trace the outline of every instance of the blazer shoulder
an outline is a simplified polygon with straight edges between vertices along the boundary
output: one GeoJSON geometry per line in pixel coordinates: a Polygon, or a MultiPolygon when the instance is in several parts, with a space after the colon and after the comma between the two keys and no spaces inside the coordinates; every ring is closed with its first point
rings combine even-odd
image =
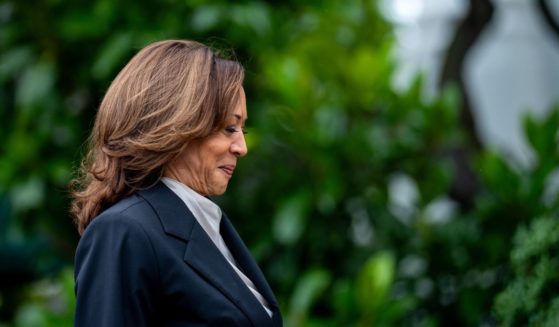
{"type": "Polygon", "coordinates": [[[137,215],[141,213],[145,218],[150,209],[141,198],[133,196],[120,201],[103,212],[90,223],[79,242],[76,250],[74,271],[76,302],[75,325],[93,326],[151,326],[156,308],[156,300],[159,295],[161,268],[149,231],[141,221],[150,219],[142,219],[137,215]]]}
{"type": "Polygon", "coordinates": [[[140,197],[134,194],[117,202],[107,209],[102,212],[98,217],[98,218],[103,216],[125,214],[126,212],[133,211],[135,207],[140,206],[146,201],[140,197]]]}
{"type": "Polygon", "coordinates": [[[157,230],[161,230],[161,227],[153,227],[153,221],[157,221],[151,217],[154,214],[150,206],[140,197],[136,196],[121,200],[97,216],[87,227],[78,243],[76,251],[76,266],[78,267],[82,259],[89,255],[90,252],[111,254],[116,256],[115,248],[130,253],[143,253],[145,258],[139,261],[150,261],[154,264],[153,267],[158,267],[155,246],[157,230]],[[148,252],[151,256],[145,256],[148,252]]]}
{"type": "Polygon", "coordinates": [[[128,229],[137,229],[137,227],[141,226],[143,230],[152,229],[147,226],[155,220],[150,217],[155,216],[155,213],[150,205],[141,196],[133,195],[119,201],[95,217],[86,229],[84,235],[89,230],[109,228],[118,226],[120,228],[128,226],[128,229]]]}

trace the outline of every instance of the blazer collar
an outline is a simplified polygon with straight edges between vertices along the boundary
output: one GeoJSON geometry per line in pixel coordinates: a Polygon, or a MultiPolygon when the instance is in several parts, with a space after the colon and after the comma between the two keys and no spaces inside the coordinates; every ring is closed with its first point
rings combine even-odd
{"type": "MultiPolygon", "coordinates": [[[[183,260],[196,270],[238,307],[252,321],[255,326],[266,324],[273,324],[270,318],[257,300],[211,240],[179,197],[163,184],[161,181],[152,187],[138,192],[152,207],[157,214],[160,220],[165,233],[188,242],[183,260]]],[[[223,217],[221,227],[226,232],[222,236],[244,272],[253,282],[272,307],[274,322],[277,322],[280,314],[274,297],[261,272],[256,265],[229,221],[223,217]],[[223,220],[227,220],[225,228],[223,220]]]]}
{"type": "Polygon", "coordinates": [[[240,268],[251,280],[268,303],[273,309],[278,307],[277,301],[261,270],[260,269],[253,258],[250,252],[240,237],[227,216],[223,214],[220,227],[220,232],[227,246],[234,255],[237,262],[240,268]]]}
{"type": "Polygon", "coordinates": [[[158,216],[161,222],[164,232],[183,240],[188,241],[192,232],[193,227],[197,224],[196,220],[186,206],[178,196],[160,181],[156,184],[148,189],[141,190],[137,193],[150,204],[158,216]]]}

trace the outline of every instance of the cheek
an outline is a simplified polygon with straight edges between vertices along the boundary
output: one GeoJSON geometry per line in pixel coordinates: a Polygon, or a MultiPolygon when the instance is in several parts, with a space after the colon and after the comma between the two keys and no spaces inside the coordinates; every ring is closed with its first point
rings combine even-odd
{"type": "Polygon", "coordinates": [[[212,175],[219,171],[216,169],[218,168],[220,160],[220,156],[219,158],[214,152],[210,151],[205,151],[202,153],[200,153],[199,162],[199,168],[203,170],[204,174],[208,175],[212,175]]]}
{"type": "Polygon", "coordinates": [[[193,151],[191,152],[187,152],[185,156],[183,158],[183,162],[186,168],[193,170],[200,170],[201,167],[203,167],[203,157],[200,156],[197,151],[193,151]]]}
{"type": "Polygon", "coordinates": [[[205,150],[203,154],[204,159],[205,161],[217,163],[224,159],[227,155],[229,151],[229,144],[228,142],[220,141],[221,142],[216,141],[209,145],[208,146],[205,150]]]}
{"type": "Polygon", "coordinates": [[[197,160],[197,168],[202,170],[204,174],[208,177],[216,173],[219,173],[218,166],[221,164],[227,163],[226,157],[229,152],[229,143],[223,136],[218,134],[213,138],[208,140],[202,144],[193,159],[193,160],[197,160]]]}

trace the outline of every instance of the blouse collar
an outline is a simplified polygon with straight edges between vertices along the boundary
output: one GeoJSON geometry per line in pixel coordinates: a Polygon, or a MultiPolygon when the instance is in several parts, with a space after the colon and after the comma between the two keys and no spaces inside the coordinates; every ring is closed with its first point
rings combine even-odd
{"type": "Polygon", "coordinates": [[[220,233],[220,225],[222,214],[222,212],[219,206],[206,197],[203,196],[196,192],[186,185],[174,179],[167,177],[163,177],[162,182],[174,192],[185,204],[192,213],[198,222],[216,245],[219,245],[220,233]]]}

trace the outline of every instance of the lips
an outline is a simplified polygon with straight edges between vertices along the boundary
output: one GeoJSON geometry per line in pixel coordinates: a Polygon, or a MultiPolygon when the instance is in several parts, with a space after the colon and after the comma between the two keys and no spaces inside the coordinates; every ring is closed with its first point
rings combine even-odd
{"type": "Polygon", "coordinates": [[[224,165],[217,167],[222,170],[227,176],[231,177],[233,174],[235,167],[235,165],[224,165]]]}

